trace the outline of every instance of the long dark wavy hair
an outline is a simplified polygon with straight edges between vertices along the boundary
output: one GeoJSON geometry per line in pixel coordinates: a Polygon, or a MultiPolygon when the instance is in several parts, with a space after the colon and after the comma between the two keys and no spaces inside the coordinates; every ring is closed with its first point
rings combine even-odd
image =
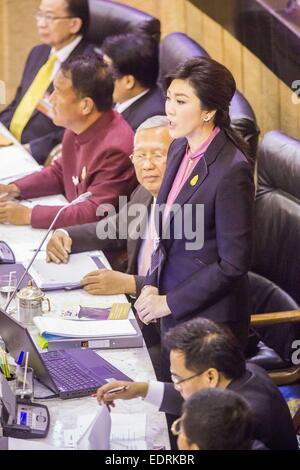
{"type": "Polygon", "coordinates": [[[231,121],[229,113],[229,106],[236,90],[236,83],[232,74],[225,66],[210,58],[206,57],[194,57],[183,62],[178,68],[175,73],[165,77],[164,86],[166,92],[172,81],[176,79],[186,80],[192,87],[196,95],[199,99],[204,110],[210,111],[217,110],[214,119],[214,124],[224,131],[228,137],[234,144],[246,157],[248,161],[252,164],[251,158],[249,154],[247,142],[231,127],[231,121]]]}

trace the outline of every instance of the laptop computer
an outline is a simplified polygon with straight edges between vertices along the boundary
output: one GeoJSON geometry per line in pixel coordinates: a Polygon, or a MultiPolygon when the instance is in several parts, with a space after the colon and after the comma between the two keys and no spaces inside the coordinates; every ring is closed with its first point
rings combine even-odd
{"type": "Polygon", "coordinates": [[[17,321],[0,309],[0,335],[3,339],[6,345],[8,351],[17,361],[20,351],[29,352],[29,366],[33,368],[35,376],[38,380],[63,399],[73,398],[87,396],[96,391],[98,387],[112,380],[132,380],[92,350],[77,348],[40,353],[37,348],[28,330],[17,321]]]}

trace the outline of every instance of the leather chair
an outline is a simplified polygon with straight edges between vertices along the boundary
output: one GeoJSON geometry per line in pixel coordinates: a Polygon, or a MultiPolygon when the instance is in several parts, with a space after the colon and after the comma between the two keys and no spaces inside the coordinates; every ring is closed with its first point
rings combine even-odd
{"type": "Polygon", "coordinates": [[[300,141],[293,138],[279,131],[271,131],[265,135],[259,150],[257,173],[258,184],[255,208],[255,232],[253,266],[253,271],[271,280],[289,294],[296,302],[300,304],[300,183],[300,141]]]}
{"type": "MultiPolygon", "coordinates": [[[[180,63],[186,59],[198,56],[202,56],[209,57],[208,53],[196,42],[184,33],[171,33],[164,38],[160,44],[160,71],[159,80],[162,85],[164,78],[175,71],[180,63]]],[[[248,142],[249,148],[249,152],[253,160],[255,160],[256,152],[258,143],[259,129],[257,125],[255,115],[249,103],[243,95],[237,90],[231,103],[230,114],[232,123],[232,127],[236,129],[244,138],[248,142]]]]}
{"type": "MultiPolygon", "coordinates": [[[[251,291],[252,305],[252,327],[251,331],[255,338],[250,338],[250,346],[252,342],[252,349],[248,351],[247,360],[257,364],[269,371],[280,370],[285,369],[291,366],[291,358],[294,351],[292,347],[294,340],[300,339],[300,324],[294,323],[290,321],[278,324],[275,322],[286,319],[286,311],[293,312],[299,311],[299,306],[292,297],[271,281],[255,273],[249,272],[249,278],[251,291]],[[265,324],[265,317],[269,320],[265,324]],[[261,314],[268,314],[268,316],[260,315],[261,314]]],[[[297,315],[290,317],[297,321],[297,315]]]]}
{"type": "MultiPolygon", "coordinates": [[[[269,363],[265,368],[273,370],[291,365],[290,360],[293,350],[292,346],[293,340],[300,339],[300,239],[300,141],[294,139],[279,131],[272,131],[266,134],[259,148],[257,162],[258,185],[255,206],[255,226],[253,264],[252,268],[255,274],[250,274],[250,283],[253,294],[253,313],[276,312],[263,315],[253,315],[251,324],[256,328],[264,343],[273,348],[283,360],[282,366],[269,363]]],[[[300,366],[295,366],[288,370],[271,373],[277,384],[291,383],[300,379],[300,366]]],[[[263,358],[257,360],[255,356],[252,361],[259,363],[265,367],[263,358]]]]}
{"type": "Polygon", "coordinates": [[[143,32],[151,36],[159,42],[160,38],[160,21],[156,18],[148,14],[134,8],[115,2],[108,0],[89,0],[90,16],[90,22],[88,35],[88,39],[95,44],[100,46],[103,41],[107,36],[132,32],[143,32]]]}

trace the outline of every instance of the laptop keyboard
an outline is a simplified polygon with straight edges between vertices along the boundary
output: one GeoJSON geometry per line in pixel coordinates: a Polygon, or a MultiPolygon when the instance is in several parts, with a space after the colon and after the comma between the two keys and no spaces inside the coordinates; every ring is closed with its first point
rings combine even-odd
{"type": "Polygon", "coordinates": [[[68,355],[60,351],[51,351],[53,352],[43,353],[42,357],[51,376],[61,392],[74,392],[88,389],[91,392],[97,389],[101,384],[99,380],[95,380],[91,375],[86,373],[78,367],[77,363],[68,355]]]}

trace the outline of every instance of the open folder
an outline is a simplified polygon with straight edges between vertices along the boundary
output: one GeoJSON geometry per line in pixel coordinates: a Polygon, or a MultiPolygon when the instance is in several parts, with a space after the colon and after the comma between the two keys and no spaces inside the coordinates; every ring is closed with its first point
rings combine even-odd
{"type": "Polygon", "coordinates": [[[87,274],[98,269],[106,267],[98,256],[92,256],[88,253],[70,254],[69,262],[66,264],[47,263],[45,259],[37,259],[33,264],[29,272],[38,287],[45,290],[66,289],[74,289],[80,287],[80,280],[87,274]]]}

